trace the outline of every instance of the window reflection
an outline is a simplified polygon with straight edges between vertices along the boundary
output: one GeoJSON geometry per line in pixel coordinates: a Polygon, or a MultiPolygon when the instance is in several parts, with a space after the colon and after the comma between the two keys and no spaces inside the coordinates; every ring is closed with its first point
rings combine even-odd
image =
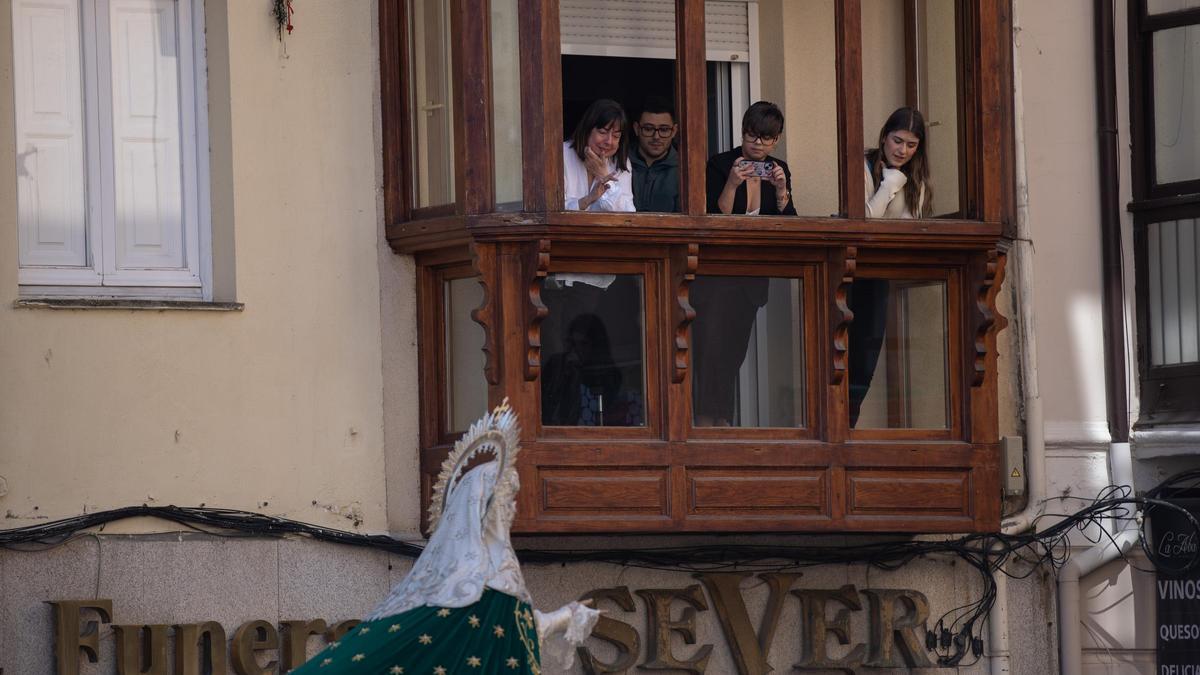
{"type": "Polygon", "coordinates": [[[478,415],[478,411],[487,408],[487,385],[484,372],[485,358],[482,350],[485,340],[483,328],[471,318],[470,312],[483,303],[483,291],[476,277],[447,280],[443,285],[446,372],[445,377],[447,399],[449,404],[448,432],[465,431],[478,415]]]}
{"type": "Polygon", "coordinates": [[[693,420],[696,427],[801,427],[805,425],[805,402],[801,286],[800,279],[727,276],[698,276],[690,287],[689,298],[697,313],[691,327],[693,402],[693,420]]]}
{"type": "Polygon", "coordinates": [[[421,0],[409,4],[409,15],[412,79],[410,92],[414,123],[413,128],[416,167],[414,172],[415,206],[426,207],[452,203],[454,199],[453,114],[450,87],[451,78],[450,21],[448,0],[421,0]]]}
{"type": "Polygon", "coordinates": [[[1159,31],[1153,34],[1153,90],[1155,181],[1159,185],[1200,178],[1200,85],[1196,74],[1200,69],[1200,25],[1191,25],[1159,31]]]}
{"type": "Polygon", "coordinates": [[[492,80],[494,115],[493,119],[495,200],[497,211],[519,211],[522,204],[522,128],[520,91],[519,36],[517,16],[517,0],[490,0],[492,80]]]}
{"type": "Polygon", "coordinates": [[[549,426],[645,426],[644,308],[641,275],[557,273],[549,275],[543,283],[542,299],[550,311],[541,326],[542,346],[541,396],[543,424],[549,426]]]}
{"type": "Polygon", "coordinates": [[[849,420],[852,429],[945,429],[949,427],[947,295],[945,282],[928,280],[892,280],[861,278],[853,282],[848,303],[855,316],[849,330],[849,420]]]}

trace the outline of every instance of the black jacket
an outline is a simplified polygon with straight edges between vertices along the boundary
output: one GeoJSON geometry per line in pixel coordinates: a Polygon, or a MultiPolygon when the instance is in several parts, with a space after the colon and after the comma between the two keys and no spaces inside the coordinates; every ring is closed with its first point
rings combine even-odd
{"type": "Polygon", "coordinates": [[[639,149],[635,147],[630,154],[632,169],[632,186],[636,211],[661,212],[680,212],[679,195],[680,186],[679,177],[679,157],[675,147],[670,147],[665,157],[648,166],[642,157],[639,149]]]}
{"type": "MultiPolygon", "coordinates": [[[[717,203],[735,161],[742,157],[742,151],[740,146],[709,158],[706,169],[706,181],[707,211],[711,213],[721,213],[717,203]]],[[[775,192],[770,183],[764,180],[760,185],[760,193],[761,197],[759,215],[797,215],[791,198],[781,212],[777,207],[775,192]]],[[[733,214],[745,214],[747,199],[747,184],[743,182],[736,190],[733,207],[733,214]]],[[[781,166],[787,178],[787,187],[790,195],[792,184],[790,170],[784,161],[768,155],[765,161],[772,161],[781,166]]]]}

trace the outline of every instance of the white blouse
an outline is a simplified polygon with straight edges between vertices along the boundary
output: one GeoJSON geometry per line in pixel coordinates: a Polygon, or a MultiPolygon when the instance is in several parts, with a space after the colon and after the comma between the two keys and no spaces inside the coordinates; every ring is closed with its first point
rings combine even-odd
{"type": "MultiPolygon", "coordinates": [[[[577,155],[569,141],[563,143],[564,195],[564,210],[580,210],[579,201],[589,194],[594,184],[589,178],[585,164],[577,155]]],[[[630,170],[626,167],[618,172],[616,178],[608,182],[606,192],[587,209],[590,211],[631,212],[635,211],[632,187],[632,178],[630,170]]],[[[617,171],[616,163],[610,158],[608,165],[610,172],[617,171]]]]}

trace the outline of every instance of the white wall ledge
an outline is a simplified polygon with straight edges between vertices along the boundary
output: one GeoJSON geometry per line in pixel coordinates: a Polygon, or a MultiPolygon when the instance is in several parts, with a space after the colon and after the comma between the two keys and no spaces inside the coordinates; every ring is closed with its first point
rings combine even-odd
{"type": "Polygon", "coordinates": [[[1200,455],[1200,425],[1182,425],[1175,427],[1131,431],[1131,440],[1133,444],[1135,457],[1142,459],[1196,455],[1200,455]]]}
{"type": "Polygon", "coordinates": [[[116,298],[21,298],[13,302],[14,308],[29,309],[77,310],[95,310],[99,309],[120,310],[150,310],[154,311],[173,310],[212,311],[228,311],[239,312],[244,309],[244,303],[232,302],[218,302],[187,300],[159,300],[116,298]]]}

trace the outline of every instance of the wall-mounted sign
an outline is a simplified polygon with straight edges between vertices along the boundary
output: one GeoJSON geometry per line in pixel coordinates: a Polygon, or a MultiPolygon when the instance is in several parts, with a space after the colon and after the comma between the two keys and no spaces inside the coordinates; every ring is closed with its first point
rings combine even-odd
{"type": "MultiPolygon", "coordinates": [[[[697,613],[713,611],[739,675],[764,675],[772,670],[767,661],[776,638],[798,640],[800,657],[793,669],[854,672],[864,669],[935,667],[924,645],[929,606],[923,593],[906,589],[857,589],[853,584],[834,589],[793,588],[800,573],[764,573],[756,576],[769,590],[765,610],[757,626],[751,619],[741,588],[749,573],[696,574],[699,583],[684,587],[631,590],[624,586],[597,589],[584,594],[602,609],[636,612],[635,594],[645,605],[644,627],[604,615],[595,629],[592,638],[608,644],[616,654],[603,661],[584,646],[579,654],[584,672],[591,674],[629,673],[638,670],[668,670],[705,674],[714,644],[697,644],[697,613]],[[800,603],[800,632],[776,636],[785,602],[800,603]],[[851,631],[851,615],[863,612],[869,627],[864,640],[856,642],[851,631]],[[841,648],[835,656],[827,646],[831,637],[841,648]]],[[[197,675],[201,673],[249,675],[285,673],[304,662],[309,638],[315,635],[327,642],[335,641],[359,622],[355,619],[331,624],[322,619],[283,621],[277,625],[265,620],[247,621],[229,633],[218,622],[204,621],[170,626],[120,622],[112,599],[53,601],[57,675],[78,675],[81,657],[96,663],[99,657],[99,626],[112,625],[117,675],[197,675]]]]}
{"type": "MultiPolygon", "coordinates": [[[[1198,534],[1188,519],[1174,509],[1155,508],[1151,511],[1152,543],[1162,564],[1156,568],[1157,672],[1161,675],[1200,675],[1200,569],[1184,574],[1173,574],[1170,570],[1184,569],[1198,552],[1198,534]]],[[[1181,494],[1169,499],[1200,518],[1200,497],[1190,490],[1188,495],[1181,494]]]]}

